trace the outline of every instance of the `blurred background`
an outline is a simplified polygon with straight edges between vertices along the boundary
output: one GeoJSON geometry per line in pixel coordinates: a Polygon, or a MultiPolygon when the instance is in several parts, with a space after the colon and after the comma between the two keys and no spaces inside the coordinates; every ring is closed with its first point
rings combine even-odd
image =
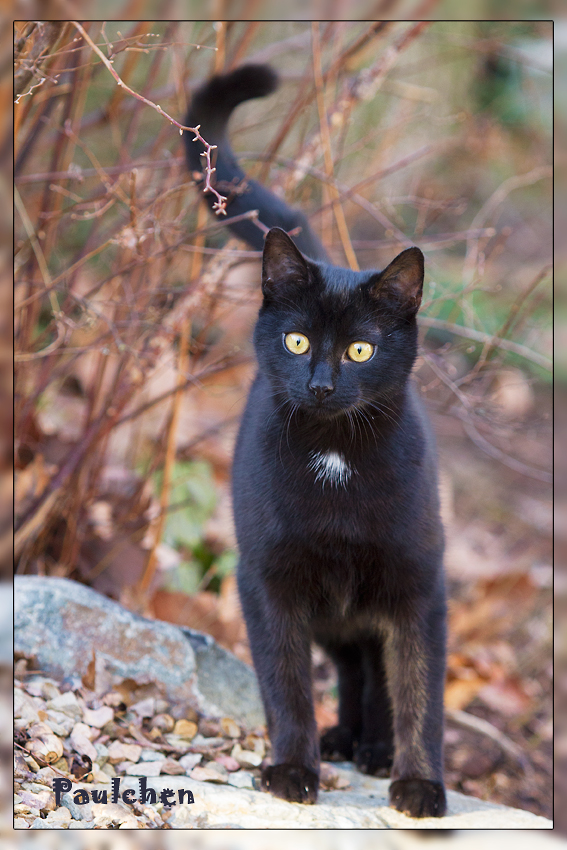
{"type": "MultiPolygon", "coordinates": [[[[233,581],[236,557],[229,496],[230,462],[237,422],[254,369],[250,337],[259,304],[259,259],[209,215],[185,165],[179,132],[151,103],[182,123],[190,93],[208,74],[248,61],[270,61],[283,78],[278,94],[240,107],[232,124],[232,140],[246,170],[308,214],[337,264],[382,267],[407,244],[418,244],[427,256],[420,357],[415,372],[438,436],[450,596],[450,637],[447,691],[446,776],[450,788],[551,817],[551,451],[552,25],[549,21],[311,22],[129,22],[83,23],[16,23],[15,185],[16,431],[16,568],[19,573],[65,576],[85,583],[140,613],[207,631],[246,662],[250,657],[233,581]],[[126,85],[148,104],[118,85],[95,48],[101,51],[126,85]]],[[[337,686],[330,663],[314,650],[317,719],[322,728],[334,724],[337,686]]]]}

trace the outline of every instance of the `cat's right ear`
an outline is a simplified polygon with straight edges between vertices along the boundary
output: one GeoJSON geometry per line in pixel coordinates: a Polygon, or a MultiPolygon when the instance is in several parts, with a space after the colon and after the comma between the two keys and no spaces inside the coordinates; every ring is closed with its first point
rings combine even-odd
{"type": "Polygon", "coordinates": [[[278,293],[290,285],[303,285],[308,282],[309,276],[307,262],[292,240],[283,229],[275,227],[270,229],[265,238],[262,266],[262,290],[265,298],[272,298],[277,297],[278,293]]]}
{"type": "Polygon", "coordinates": [[[372,281],[370,290],[374,297],[380,297],[384,294],[392,294],[408,317],[415,316],[419,308],[422,296],[424,275],[424,255],[417,247],[411,247],[402,252],[372,281]]]}

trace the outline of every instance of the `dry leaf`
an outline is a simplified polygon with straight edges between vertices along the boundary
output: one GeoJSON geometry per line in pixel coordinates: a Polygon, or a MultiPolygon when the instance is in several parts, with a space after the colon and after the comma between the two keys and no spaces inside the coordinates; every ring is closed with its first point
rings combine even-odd
{"type": "Polygon", "coordinates": [[[478,676],[470,679],[456,679],[450,682],[446,685],[444,699],[445,706],[450,709],[465,709],[486,684],[486,680],[478,676]]]}

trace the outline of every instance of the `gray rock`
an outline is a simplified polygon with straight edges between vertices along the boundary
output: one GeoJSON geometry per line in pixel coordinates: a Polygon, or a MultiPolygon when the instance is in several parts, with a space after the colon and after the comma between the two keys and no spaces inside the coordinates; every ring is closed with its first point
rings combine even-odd
{"type": "Polygon", "coordinates": [[[14,583],[15,613],[14,650],[35,657],[43,672],[57,676],[83,675],[95,653],[115,682],[129,677],[140,683],[155,683],[162,687],[166,698],[174,702],[187,702],[209,716],[228,716],[253,727],[265,722],[254,671],[220,646],[209,636],[157,620],[150,620],[134,614],[115,602],[85,586],[67,579],[16,575],[14,583]]]}
{"type": "Polygon", "coordinates": [[[239,788],[245,788],[254,789],[254,778],[252,774],[244,770],[240,770],[230,775],[227,780],[229,785],[239,788]]]}
{"type": "Polygon", "coordinates": [[[63,826],[50,823],[46,820],[38,817],[30,824],[30,829],[44,829],[48,830],[57,829],[63,829],[63,826]]]}
{"type": "Polygon", "coordinates": [[[73,819],[78,820],[88,820],[92,819],[92,814],[90,810],[91,809],[90,805],[77,805],[74,801],[72,796],[68,791],[62,795],[62,803],[70,812],[73,819]]]}

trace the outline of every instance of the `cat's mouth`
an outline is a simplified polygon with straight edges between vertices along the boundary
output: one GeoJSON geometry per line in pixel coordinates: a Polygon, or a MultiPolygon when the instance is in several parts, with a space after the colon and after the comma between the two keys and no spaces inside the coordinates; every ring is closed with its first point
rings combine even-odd
{"type": "Polygon", "coordinates": [[[344,406],[334,400],[327,400],[317,401],[309,399],[300,405],[302,411],[306,414],[312,417],[325,420],[328,419],[333,419],[345,414],[350,406],[344,406]]]}

